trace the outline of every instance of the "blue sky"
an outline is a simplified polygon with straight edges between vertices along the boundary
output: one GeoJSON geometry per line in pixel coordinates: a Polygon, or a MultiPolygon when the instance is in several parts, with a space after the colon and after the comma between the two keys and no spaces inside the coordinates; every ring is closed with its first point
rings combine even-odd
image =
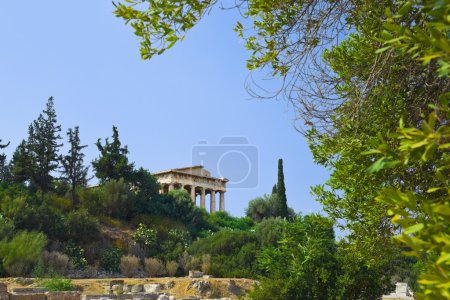
{"type": "MultiPolygon", "coordinates": [[[[98,155],[95,143],[97,139],[110,136],[112,124],[118,125],[121,141],[129,147],[131,160],[152,172],[191,165],[193,147],[201,140],[208,142],[207,155],[218,158],[227,149],[217,145],[221,137],[247,137],[250,146],[235,148],[249,156],[252,165],[259,156],[258,172],[250,174],[259,180],[251,188],[229,189],[226,195],[226,208],[232,215],[243,215],[248,201],[265,193],[269,193],[277,179],[277,159],[283,158],[288,205],[304,213],[320,211],[320,206],[310,194],[310,186],[326,181],[328,174],[326,170],[314,164],[304,137],[299,134],[292,125],[294,114],[289,105],[283,101],[252,99],[244,88],[249,75],[244,63],[249,54],[245,51],[243,43],[231,29],[239,15],[234,11],[215,10],[188,34],[184,41],[162,55],[150,61],[142,61],[139,56],[138,41],[130,28],[112,14],[113,9],[111,1],[74,1],[30,1],[26,3],[15,1],[4,1],[0,10],[0,27],[2,31],[2,46],[0,50],[0,98],[1,104],[0,139],[12,142],[5,152],[10,155],[21,139],[26,138],[27,128],[44,107],[49,96],[54,96],[58,118],[64,132],[70,127],[80,126],[81,141],[89,146],[85,152],[89,162],[98,155]]],[[[221,169],[226,177],[242,172],[241,156],[230,156],[221,169]]]]}

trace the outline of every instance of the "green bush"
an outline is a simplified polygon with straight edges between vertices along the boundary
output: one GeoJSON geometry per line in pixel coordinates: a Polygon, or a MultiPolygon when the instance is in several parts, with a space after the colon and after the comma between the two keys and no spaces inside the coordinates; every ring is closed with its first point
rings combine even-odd
{"type": "Polygon", "coordinates": [[[92,242],[99,239],[100,235],[99,228],[99,224],[97,220],[90,216],[86,209],[82,209],[70,212],[65,219],[64,223],[66,230],[66,235],[67,239],[71,240],[76,241],[83,244],[92,242]]]}
{"type": "Polygon", "coordinates": [[[110,272],[119,272],[120,270],[120,264],[123,253],[121,249],[114,247],[110,247],[112,248],[107,248],[102,252],[100,260],[100,267],[104,270],[110,272]]]}
{"type": "Polygon", "coordinates": [[[138,244],[142,249],[146,249],[146,250],[150,248],[156,243],[157,237],[157,231],[154,229],[149,228],[145,225],[141,223],[140,223],[138,227],[134,233],[133,232],[132,238],[136,244],[138,244]]]}
{"type": "Polygon", "coordinates": [[[246,230],[250,230],[254,225],[254,221],[249,217],[244,217],[240,218],[231,216],[226,212],[222,212],[221,211],[210,214],[207,219],[210,224],[218,229],[227,229],[246,230]]]}
{"type": "Polygon", "coordinates": [[[134,199],[135,195],[130,188],[130,184],[126,182],[121,178],[120,180],[116,180],[112,179],[104,184],[101,189],[102,190],[101,199],[101,204],[103,205],[104,213],[111,217],[122,219],[126,219],[130,214],[133,210],[134,199]]]}
{"type": "Polygon", "coordinates": [[[304,299],[336,299],[338,278],[340,270],[337,258],[337,247],[335,241],[332,220],[318,215],[309,215],[304,217],[299,217],[292,223],[286,223],[280,243],[275,247],[268,247],[258,254],[258,261],[260,268],[266,272],[267,280],[263,280],[260,286],[250,293],[250,299],[298,299],[299,295],[304,299]]]}
{"type": "Polygon", "coordinates": [[[165,261],[175,261],[179,259],[182,255],[188,248],[191,242],[191,238],[189,233],[185,230],[179,229],[172,229],[168,231],[168,235],[164,242],[162,243],[160,252],[158,256],[165,261]]]}
{"type": "Polygon", "coordinates": [[[278,241],[281,239],[282,234],[283,226],[285,226],[287,221],[279,217],[277,218],[267,218],[262,220],[255,228],[255,232],[261,247],[276,246],[278,241]]]}
{"type": "Polygon", "coordinates": [[[189,251],[192,255],[199,258],[208,253],[211,257],[210,274],[219,277],[254,277],[258,275],[256,260],[256,256],[259,250],[257,238],[254,232],[235,231],[224,230],[216,233],[206,238],[195,241],[191,246],[189,251]]]}
{"type": "Polygon", "coordinates": [[[2,267],[10,276],[21,276],[28,275],[33,268],[40,260],[42,256],[43,250],[47,243],[47,237],[42,233],[21,231],[10,240],[5,239],[0,242],[0,257],[3,264],[2,267]]]}
{"type": "Polygon", "coordinates": [[[40,285],[49,291],[55,292],[64,291],[73,291],[77,289],[75,287],[70,279],[54,278],[52,278],[52,279],[46,280],[41,281],[39,285],[40,285]]]}
{"type": "Polygon", "coordinates": [[[75,244],[72,241],[68,241],[65,247],[65,252],[69,257],[72,264],[76,269],[85,269],[87,265],[87,261],[85,257],[85,252],[83,248],[75,244]]]}

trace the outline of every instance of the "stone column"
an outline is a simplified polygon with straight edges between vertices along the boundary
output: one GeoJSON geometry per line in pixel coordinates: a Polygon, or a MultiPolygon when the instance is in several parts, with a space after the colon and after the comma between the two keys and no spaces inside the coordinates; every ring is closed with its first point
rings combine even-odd
{"type": "Polygon", "coordinates": [[[220,211],[224,212],[225,210],[225,201],[224,196],[225,192],[224,191],[220,191],[220,211]]]}
{"type": "Polygon", "coordinates": [[[195,186],[191,186],[191,190],[190,195],[191,193],[191,198],[194,204],[194,206],[196,201],[195,186]]]}
{"type": "Polygon", "coordinates": [[[202,208],[205,208],[205,190],[202,186],[201,191],[200,207],[202,208]]]}
{"type": "Polygon", "coordinates": [[[211,189],[210,196],[210,213],[214,213],[216,210],[216,206],[215,195],[216,191],[212,190],[211,189]]]}
{"type": "Polygon", "coordinates": [[[169,190],[169,192],[173,190],[174,190],[174,184],[170,183],[172,184],[169,184],[168,192],[169,190]]]}

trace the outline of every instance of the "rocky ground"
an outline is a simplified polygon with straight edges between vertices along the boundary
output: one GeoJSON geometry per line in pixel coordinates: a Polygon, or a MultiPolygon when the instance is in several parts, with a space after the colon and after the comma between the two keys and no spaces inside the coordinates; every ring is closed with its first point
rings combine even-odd
{"type": "MultiPolygon", "coordinates": [[[[131,286],[136,285],[155,284],[159,285],[161,292],[165,292],[178,298],[192,298],[196,297],[207,298],[227,298],[236,299],[248,292],[253,286],[256,281],[249,279],[211,278],[190,278],[186,277],[178,278],[164,277],[166,278],[121,278],[127,286],[131,286]]],[[[106,278],[102,279],[73,279],[72,282],[75,286],[79,287],[85,295],[105,294],[105,286],[112,280],[117,280],[120,278],[106,278]]],[[[38,283],[34,279],[14,278],[2,278],[0,281],[8,284],[8,289],[23,287],[38,287],[38,283]]]]}

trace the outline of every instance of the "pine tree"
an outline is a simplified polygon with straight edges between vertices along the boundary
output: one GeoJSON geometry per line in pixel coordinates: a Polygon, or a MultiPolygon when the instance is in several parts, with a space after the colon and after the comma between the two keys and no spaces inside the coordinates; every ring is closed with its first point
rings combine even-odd
{"type": "Polygon", "coordinates": [[[58,142],[62,137],[58,134],[61,130],[61,126],[57,124],[56,113],[54,107],[53,97],[49,97],[46,108],[39,116],[29,127],[29,134],[27,144],[28,153],[31,161],[31,180],[34,185],[40,189],[42,197],[51,189],[51,185],[54,179],[52,172],[56,171],[59,166],[59,160],[58,149],[63,145],[58,142]]]}
{"type": "Polygon", "coordinates": [[[116,126],[113,126],[113,140],[111,144],[107,137],[105,140],[105,145],[102,146],[101,139],[98,139],[96,145],[100,153],[100,157],[92,162],[96,177],[100,179],[101,182],[105,182],[111,180],[111,179],[118,180],[122,178],[127,182],[131,181],[133,176],[134,164],[129,162],[127,156],[129,152],[127,146],[122,147],[119,138],[119,134],[116,126]]]}
{"type": "MultiPolygon", "coordinates": [[[[0,183],[3,182],[8,181],[9,177],[9,168],[7,164],[6,163],[6,156],[3,152],[1,155],[0,153],[0,183]]],[[[0,140],[0,149],[2,149],[6,148],[9,144],[9,142],[6,144],[1,144],[2,142],[1,138],[0,140]]]]}
{"type": "Polygon", "coordinates": [[[28,151],[27,142],[23,139],[18,146],[13,154],[12,159],[10,164],[10,168],[12,176],[12,181],[19,183],[23,183],[31,180],[31,158],[28,151]]]}
{"type": "Polygon", "coordinates": [[[66,180],[71,186],[71,196],[72,200],[73,208],[76,208],[78,204],[78,201],[76,193],[76,188],[86,186],[89,179],[87,177],[89,166],[84,166],[84,155],[81,150],[87,147],[87,145],[80,145],[79,132],[79,128],[80,127],[76,126],[73,131],[70,127],[67,132],[68,140],[70,148],[67,155],[59,157],[62,165],[62,179],[66,180]]]}
{"type": "Polygon", "coordinates": [[[287,218],[289,217],[287,202],[286,192],[284,180],[283,164],[283,160],[279,158],[278,163],[278,181],[276,187],[276,191],[277,196],[275,202],[275,215],[280,217],[287,218]]]}

